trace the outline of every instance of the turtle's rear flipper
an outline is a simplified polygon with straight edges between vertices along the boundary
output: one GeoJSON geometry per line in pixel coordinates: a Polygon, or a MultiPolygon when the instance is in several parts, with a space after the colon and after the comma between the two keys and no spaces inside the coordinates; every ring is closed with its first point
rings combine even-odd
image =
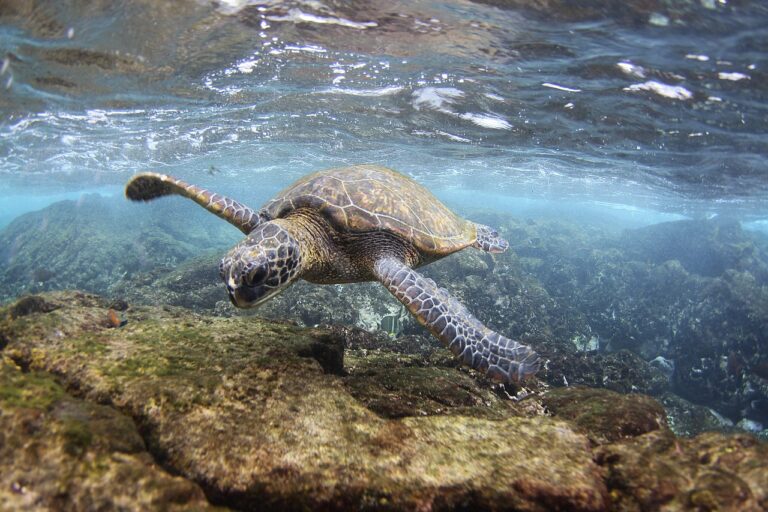
{"type": "Polygon", "coordinates": [[[517,382],[535,373],[539,368],[540,363],[537,354],[529,347],[499,334],[485,326],[444,289],[440,288],[430,279],[425,278],[397,258],[384,258],[375,263],[374,270],[377,277],[397,299],[401,301],[420,323],[424,325],[468,366],[485,373],[492,379],[503,382],[517,382]]]}
{"type": "Polygon", "coordinates": [[[509,248],[509,243],[501,237],[497,231],[490,227],[485,225],[475,223],[477,234],[477,238],[473,246],[478,249],[492,253],[500,253],[505,251],[509,248]]]}
{"type": "Polygon", "coordinates": [[[134,176],[126,185],[125,194],[128,199],[135,201],[149,201],[164,196],[176,194],[191,199],[212,213],[228,221],[246,234],[250,233],[263,219],[259,214],[250,208],[232,199],[208,191],[169,176],[155,173],[142,173],[134,176]]]}

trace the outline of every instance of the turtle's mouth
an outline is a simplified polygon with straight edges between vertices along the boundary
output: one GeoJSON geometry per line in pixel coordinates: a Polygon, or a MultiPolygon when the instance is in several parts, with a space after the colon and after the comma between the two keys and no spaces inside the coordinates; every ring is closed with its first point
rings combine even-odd
{"type": "Polygon", "coordinates": [[[227,286],[227,291],[229,298],[233,305],[239,308],[251,308],[256,307],[274,297],[283,291],[285,287],[275,288],[270,288],[265,286],[255,287],[242,286],[234,289],[227,286]]]}
{"type": "Polygon", "coordinates": [[[247,308],[254,307],[269,298],[264,287],[251,287],[243,286],[233,289],[227,286],[228,295],[233,305],[239,308],[247,308]]]}

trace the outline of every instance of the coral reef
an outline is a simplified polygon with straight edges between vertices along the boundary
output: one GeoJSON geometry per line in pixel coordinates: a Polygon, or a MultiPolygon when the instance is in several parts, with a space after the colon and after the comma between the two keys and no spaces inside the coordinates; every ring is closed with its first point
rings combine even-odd
{"type": "MultiPolygon", "coordinates": [[[[617,236],[601,231],[593,232],[558,221],[509,221],[502,226],[520,260],[520,268],[536,277],[559,307],[561,314],[579,318],[581,329],[570,334],[585,339],[597,338],[599,350],[617,354],[626,348],[648,362],[661,357],[669,375],[669,386],[662,385],[657,372],[643,372],[658,383],[645,379],[645,392],[656,393],[668,389],[697,404],[707,406],[735,421],[745,418],[765,423],[768,416],[768,384],[766,366],[768,339],[768,253],[758,236],[746,232],[731,221],[714,219],[707,221],[678,221],[627,231],[617,236]]],[[[564,345],[559,342],[555,350],[564,351],[564,345]]],[[[568,355],[564,361],[570,365],[574,360],[568,355]]]]}

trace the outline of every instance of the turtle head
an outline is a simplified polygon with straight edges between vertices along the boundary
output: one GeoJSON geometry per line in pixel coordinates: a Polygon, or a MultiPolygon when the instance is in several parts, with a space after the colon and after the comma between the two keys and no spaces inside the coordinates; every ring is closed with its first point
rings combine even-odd
{"type": "Polygon", "coordinates": [[[230,299],[235,306],[245,308],[257,306],[286,289],[300,274],[301,266],[300,246],[287,230],[273,222],[267,222],[257,228],[238,244],[220,261],[220,276],[225,282],[230,299]]]}

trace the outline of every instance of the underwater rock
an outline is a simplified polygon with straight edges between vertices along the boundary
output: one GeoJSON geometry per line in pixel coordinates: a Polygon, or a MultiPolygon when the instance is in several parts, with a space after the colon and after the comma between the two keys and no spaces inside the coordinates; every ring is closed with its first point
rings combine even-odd
{"type": "Polygon", "coordinates": [[[229,302],[218,272],[218,264],[221,257],[220,251],[206,251],[205,253],[185,261],[170,269],[161,267],[135,273],[124,277],[109,287],[108,294],[122,298],[132,304],[150,305],[148,304],[181,306],[199,312],[213,312],[221,301],[229,302]]]}
{"type": "Polygon", "coordinates": [[[768,421],[768,382],[764,368],[768,359],[768,286],[760,286],[751,274],[729,270],[720,278],[714,279],[708,283],[680,316],[675,343],[668,352],[677,361],[673,378],[673,388],[677,394],[695,403],[704,404],[736,421],[743,417],[762,422],[768,421]]]}
{"type": "MultiPolygon", "coordinates": [[[[683,220],[656,224],[642,228],[626,230],[619,241],[627,257],[640,261],[648,261],[659,264],[669,260],[678,260],[688,272],[708,277],[716,277],[721,275],[728,269],[740,270],[755,269],[755,256],[758,249],[752,240],[746,235],[738,221],[718,218],[707,220],[683,220]]],[[[763,278],[768,277],[765,267],[759,269],[763,278]]]]}
{"type": "Polygon", "coordinates": [[[148,270],[167,269],[199,254],[201,247],[226,247],[236,238],[235,231],[224,230],[210,219],[201,218],[177,205],[153,205],[144,209],[97,195],[87,195],[76,201],[61,201],[36,212],[28,213],[17,218],[0,232],[0,303],[25,293],[63,289],[80,289],[93,292],[104,293],[122,278],[148,270]]]}
{"type": "Polygon", "coordinates": [[[34,371],[26,373],[7,361],[0,360],[0,501],[2,510],[109,510],[126,508],[149,510],[206,510],[210,508],[200,487],[187,479],[167,473],[152,460],[132,420],[114,409],[69,397],[50,375],[34,371]]]}
{"type": "Polygon", "coordinates": [[[670,428],[679,437],[693,437],[704,432],[712,431],[729,432],[736,432],[733,422],[707,407],[694,404],[670,392],[666,392],[659,398],[667,413],[667,422],[670,428]]]}
{"type": "MultiPolygon", "coordinates": [[[[285,509],[449,509],[462,508],[545,510],[605,510],[606,489],[585,437],[557,418],[523,416],[526,408],[504,404],[454,368],[397,367],[381,363],[357,364],[349,376],[339,376],[337,355],[347,339],[365,335],[360,331],[299,328],[290,324],[256,319],[202,316],[182,309],[132,306],[127,311],[128,324],[115,330],[104,327],[102,321],[109,301],[91,295],[59,292],[41,295],[58,309],[13,319],[6,308],[0,311],[0,332],[9,341],[2,354],[31,371],[47,371],[58,375],[67,390],[89,400],[113,405],[133,418],[154,458],[173,471],[200,484],[211,501],[240,508],[285,509]],[[423,386],[423,400],[403,408],[395,420],[376,413],[370,397],[382,392],[381,378],[388,379],[395,395],[409,386],[423,386]]],[[[412,388],[409,396],[415,397],[420,389],[412,388]]]]}
{"type": "MultiPolygon", "coordinates": [[[[569,384],[600,385],[589,375],[596,375],[591,369],[577,369],[587,358],[573,356],[561,340],[598,338],[598,356],[629,350],[639,355],[640,368],[646,366],[645,361],[674,361],[674,368],[663,385],[654,374],[641,371],[652,379],[631,379],[645,381],[637,391],[655,395],[669,386],[677,394],[695,403],[710,407],[735,421],[744,417],[764,423],[768,422],[768,310],[768,253],[757,235],[742,230],[737,224],[723,220],[673,222],[627,231],[617,237],[605,231],[584,228],[560,221],[519,221],[498,219],[501,230],[509,239],[513,250],[519,255],[519,268],[536,278],[556,305],[552,318],[569,315],[579,321],[572,323],[568,338],[562,335],[538,344],[535,349],[553,359],[547,368],[553,375],[539,375],[555,385],[565,384],[557,372],[561,372],[569,384]],[[696,274],[693,270],[718,275],[714,277],[696,274]],[[570,366],[577,371],[563,371],[570,366]]],[[[626,392],[631,389],[610,388],[626,392]]],[[[671,368],[658,369],[668,373],[671,368]]]]}
{"type": "Polygon", "coordinates": [[[662,405],[650,397],[639,394],[621,394],[608,390],[582,387],[555,388],[544,395],[543,404],[557,418],[566,418],[577,425],[582,432],[595,444],[605,444],[636,436],[657,430],[667,430],[666,413],[662,405]]]}
{"type": "Polygon", "coordinates": [[[758,434],[764,430],[764,426],[760,423],[746,418],[742,418],[737,424],[736,426],[744,431],[749,432],[754,434],[758,434]]]}
{"type": "MultiPolygon", "coordinates": [[[[7,342],[3,355],[36,377],[41,370],[56,374],[63,384],[56,396],[69,393],[118,408],[134,419],[153,458],[171,471],[198,483],[213,503],[247,509],[425,509],[607,510],[653,509],[664,506],[748,511],[767,504],[768,446],[751,437],[707,434],[691,440],[676,439],[665,423],[662,407],[649,397],[585,388],[562,388],[510,401],[482,379],[474,379],[445,362],[436,362],[434,350],[409,335],[396,352],[381,349],[388,336],[340,327],[305,329],[285,322],[200,315],[180,308],[132,306],[125,312],[130,322],[117,330],[104,327],[103,316],[111,301],[81,292],[42,293],[41,299],[57,308],[12,318],[12,305],[0,310],[0,334],[7,342]]],[[[134,495],[139,492],[129,479],[120,492],[134,495]]],[[[23,386],[12,386],[1,396],[15,396],[23,386]]]]}
{"type": "Polygon", "coordinates": [[[12,318],[19,318],[34,313],[46,313],[55,310],[57,306],[47,303],[42,297],[35,295],[30,295],[21,298],[15,302],[12,308],[10,308],[9,313],[12,318]]]}
{"type": "Polygon", "coordinates": [[[458,415],[499,420],[511,416],[525,416],[539,411],[540,407],[537,400],[515,402],[498,396],[489,385],[484,385],[471,377],[467,371],[445,371],[445,367],[450,368],[457,366],[455,360],[446,353],[440,358],[441,351],[436,351],[427,358],[379,349],[361,349],[347,351],[345,359],[348,371],[344,384],[349,393],[368,408],[383,418],[398,418],[414,416],[449,415],[458,415]]]}
{"type": "Polygon", "coordinates": [[[657,430],[640,436],[600,447],[596,451],[596,461],[607,470],[607,480],[611,482],[610,507],[614,510],[704,510],[755,511],[768,509],[768,444],[759,442],[756,438],[745,434],[729,436],[716,433],[703,434],[693,439],[677,439],[667,430],[657,430]]]}
{"type": "Polygon", "coordinates": [[[664,374],[637,355],[627,350],[610,353],[587,353],[581,352],[571,345],[548,342],[543,342],[536,345],[540,356],[548,360],[545,366],[537,376],[555,386],[587,386],[595,388],[604,388],[621,393],[639,393],[658,395],[670,386],[664,374]]]}
{"type": "Polygon", "coordinates": [[[659,370],[666,378],[670,380],[674,372],[674,361],[667,359],[662,356],[658,356],[648,363],[653,367],[659,370]]]}

